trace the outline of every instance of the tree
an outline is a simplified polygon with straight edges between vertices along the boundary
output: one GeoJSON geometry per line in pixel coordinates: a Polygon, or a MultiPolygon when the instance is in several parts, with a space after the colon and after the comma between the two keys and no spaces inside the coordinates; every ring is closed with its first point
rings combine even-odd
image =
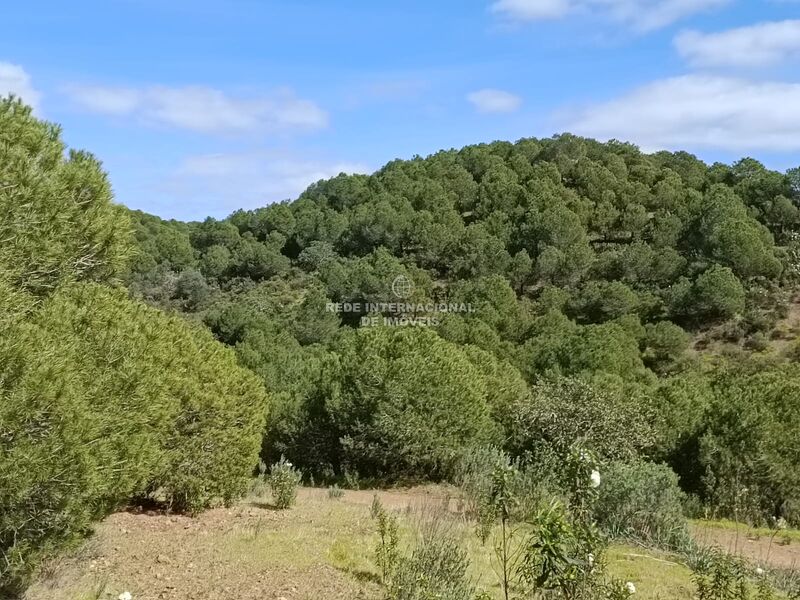
{"type": "Polygon", "coordinates": [[[342,341],[339,376],[331,385],[327,412],[341,439],[344,463],[364,475],[377,475],[394,478],[404,474],[439,478],[446,473],[463,447],[492,441],[493,432],[485,382],[464,352],[427,329],[387,328],[369,328],[360,330],[342,341]]]}
{"type": "Polygon", "coordinates": [[[646,325],[646,332],[644,342],[644,357],[646,364],[654,368],[659,369],[679,359],[688,348],[691,337],[679,326],[669,321],[660,321],[660,322],[646,325]]]}
{"type": "Polygon", "coordinates": [[[571,283],[578,279],[590,265],[594,255],[589,243],[588,238],[578,216],[564,205],[546,209],[540,216],[536,225],[537,236],[539,240],[539,252],[537,262],[537,270],[540,277],[552,282],[571,283]]]}
{"type": "Polygon", "coordinates": [[[693,292],[696,304],[694,309],[699,316],[726,319],[742,313],[745,307],[745,292],[741,283],[730,268],[714,265],[707,271],[701,274],[695,282],[693,292]]]}
{"type": "Polygon", "coordinates": [[[86,152],[71,150],[67,153],[58,126],[35,119],[30,108],[18,100],[0,98],[0,249],[0,271],[20,288],[41,295],[51,293],[59,284],[71,281],[117,281],[125,271],[132,250],[130,222],[123,208],[112,203],[110,186],[98,160],[86,152]]]}
{"type": "Polygon", "coordinates": [[[614,319],[630,313],[635,313],[639,305],[639,299],[636,293],[623,283],[616,281],[590,281],[573,301],[572,310],[589,322],[602,322],[614,319]]]}
{"type": "Polygon", "coordinates": [[[61,286],[39,310],[2,337],[0,345],[0,551],[0,588],[21,586],[39,559],[80,537],[93,522],[133,498],[157,494],[176,510],[196,511],[218,502],[228,503],[246,491],[257,457],[266,414],[266,395],[258,379],[237,365],[232,351],[215,342],[209,333],[127,298],[127,293],[93,283],[61,286]]]}

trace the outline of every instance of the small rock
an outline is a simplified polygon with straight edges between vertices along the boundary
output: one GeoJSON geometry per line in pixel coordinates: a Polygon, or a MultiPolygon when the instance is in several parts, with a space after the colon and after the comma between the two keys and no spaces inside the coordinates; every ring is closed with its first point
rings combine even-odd
{"type": "Polygon", "coordinates": [[[170,562],[168,557],[167,556],[162,554],[157,556],[157,562],[164,564],[166,564],[170,562]]]}

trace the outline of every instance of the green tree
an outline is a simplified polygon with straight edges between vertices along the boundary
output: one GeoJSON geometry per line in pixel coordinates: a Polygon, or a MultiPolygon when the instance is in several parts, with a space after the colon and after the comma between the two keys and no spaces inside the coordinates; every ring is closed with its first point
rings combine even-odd
{"type": "Polygon", "coordinates": [[[745,292],[742,284],[730,268],[715,265],[698,277],[694,285],[694,296],[696,304],[693,308],[696,314],[712,318],[719,318],[726,319],[742,313],[745,307],[745,292]]]}
{"type": "Polygon", "coordinates": [[[491,441],[494,432],[485,382],[462,350],[440,338],[429,329],[383,328],[361,330],[342,341],[339,378],[332,384],[327,405],[328,413],[342,440],[344,461],[363,475],[399,476],[403,474],[440,477],[446,473],[463,447],[491,441]]]}
{"type": "Polygon", "coordinates": [[[132,250],[130,222],[123,208],[112,203],[110,186],[99,162],[87,152],[66,149],[57,126],[36,119],[29,108],[18,100],[0,98],[0,247],[0,269],[14,285],[40,295],[52,292],[59,284],[71,281],[117,281],[125,271],[132,250]]]}
{"type": "Polygon", "coordinates": [[[41,557],[51,554],[85,533],[89,524],[132,498],[157,493],[176,509],[198,510],[218,501],[230,502],[246,490],[257,456],[266,413],[266,396],[255,376],[238,367],[232,351],[215,342],[208,332],[192,329],[183,321],[128,299],[126,293],[94,284],[63,285],[28,321],[17,324],[0,345],[0,547],[0,579],[4,586],[19,587],[41,557]]]}

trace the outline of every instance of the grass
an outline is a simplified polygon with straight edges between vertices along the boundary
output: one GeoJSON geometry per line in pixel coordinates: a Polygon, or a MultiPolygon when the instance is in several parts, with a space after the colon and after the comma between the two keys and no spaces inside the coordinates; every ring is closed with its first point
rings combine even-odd
{"type": "MultiPolygon", "coordinates": [[[[321,495],[313,498],[304,498],[293,512],[296,517],[284,526],[264,531],[256,537],[247,527],[235,528],[224,538],[223,551],[227,559],[249,562],[259,568],[289,568],[311,570],[320,561],[361,582],[380,582],[380,576],[374,562],[374,550],[378,540],[367,506],[349,504],[345,496],[340,503],[323,500],[321,495]]],[[[692,600],[693,592],[690,570],[675,557],[630,546],[616,545],[610,548],[606,558],[609,566],[609,574],[618,579],[635,582],[640,600],[692,600]]],[[[450,530],[467,551],[470,559],[469,577],[477,587],[498,599],[502,598],[501,589],[496,572],[497,564],[493,539],[482,545],[474,533],[474,524],[451,514],[450,530]]],[[[418,515],[395,509],[400,518],[400,547],[403,552],[410,551],[415,530],[414,521],[418,515]]],[[[436,511],[440,507],[428,505],[421,508],[422,512],[436,511]]]]}
{"type": "MultiPolygon", "coordinates": [[[[650,551],[628,545],[612,545],[606,556],[610,576],[623,581],[633,581],[637,587],[637,598],[644,600],[693,600],[694,592],[690,569],[680,562],[679,558],[668,554],[650,551]]],[[[494,547],[499,538],[497,529],[486,544],[482,544],[475,534],[475,524],[451,514],[449,530],[468,553],[470,561],[469,577],[476,587],[499,600],[503,597],[498,575],[498,563],[494,547]]],[[[334,566],[354,575],[379,581],[378,572],[373,561],[373,551],[378,539],[372,532],[359,540],[350,536],[335,540],[329,550],[329,556],[334,566]]],[[[407,514],[401,517],[401,550],[409,552],[414,534],[413,521],[417,516],[407,514]]],[[[519,530],[520,539],[524,532],[519,530]]]]}
{"type": "Polygon", "coordinates": [[[607,557],[610,574],[623,581],[633,581],[637,587],[637,598],[644,600],[691,600],[694,596],[694,587],[692,583],[691,571],[677,559],[669,555],[652,552],[644,552],[637,548],[615,545],[610,548],[607,557]]]}
{"type": "MultiPolygon", "coordinates": [[[[176,593],[201,600],[228,596],[246,600],[286,597],[292,600],[371,600],[380,598],[379,574],[373,559],[378,537],[370,513],[371,491],[346,491],[342,497],[331,500],[326,489],[302,489],[296,507],[278,512],[264,503],[263,494],[256,494],[230,509],[217,509],[191,519],[166,515],[134,515],[126,512],[113,515],[97,526],[97,535],[86,544],[92,548],[90,561],[84,553],[60,567],[57,581],[41,581],[29,591],[28,600],[65,600],[86,599],[130,589],[136,600],[148,600],[176,593]]],[[[689,600],[694,597],[690,570],[675,556],[626,545],[613,545],[604,556],[612,577],[637,584],[636,600],[689,600]]],[[[475,534],[474,524],[449,511],[447,518],[453,535],[459,539],[470,557],[470,578],[476,586],[500,600],[501,596],[493,540],[482,545],[475,534]]],[[[409,552],[415,533],[414,523],[420,512],[442,511],[443,501],[429,489],[423,492],[381,492],[385,507],[399,516],[402,552],[409,552]],[[415,510],[405,508],[411,502],[415,510]]],[[[725,531],[737,529],[734,523],[700,521],[693,525],[725,531]]],[[[800,535],[797,531],[789,533],[796,540],[800,535]]],[[[769,536],[770,530],[755,530],[769,536]]]]}

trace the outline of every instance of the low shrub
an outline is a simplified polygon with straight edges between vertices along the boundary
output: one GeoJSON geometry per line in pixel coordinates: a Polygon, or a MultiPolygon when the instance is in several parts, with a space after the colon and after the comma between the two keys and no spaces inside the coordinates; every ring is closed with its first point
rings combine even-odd
{"type": "Polygon", "coordinates": [[[272,494],[273,502],[276,508],[281,509],[289,508],[294,505],[296,501],[298,488],[302,477],[301,473],[293,467],[292,463],[282,457],[279,461],[271,466],[268,478],[272,494]]]}
{"type": "Polygon", "coordinates": [[[681,551],[687,549],[691,541],[683,511],[684,495],[678,485],[678,478],[668,466],[641,461],[628,462],[613,462],[604,469],[603,483],[599,488],[599,495],[594,508],[594,515],[599,526],[613,537],[633,539],[643,543],[667,549],[681,551]]]}
{"type": "Polygon", "coordinates": [[[467,574],[470,563],[467,553],[448,529],[447,524],[443,519],[433,516],[422,524],[417,543],[410,556],[403,556],[398,559],[391,579],[387,587],[387,600],[427,600],[437,598],[452,600],[475,600],[476,591],[467,574]]]}
{"type": "Polygon", "coordinates": [[[339,486],[335,484],[329,487],[327,493],[328,498],[332,500],[337,500],[341,499],[344,495],[344,490],[339,487],[339,486]]]}
{"type": "Polygon", "coordinates": [[[399,524],[396,516],[385,509],[377,495],[374,495],[371,507],[371,516],[376,523],[378,538],[375,550],[376,561],[380,569],[382,581],[386,584],[391,582],[397,569],[399,558],[399,524]]]}
{"type": "Polygon", "coordinates": [[[551,490],[556,487],[552,479],[518,460],[512,460],[509,454],[493,446],[482,446],[465,450],[454,468],[452,480],[460,489],[465,514],[476,522],[476,530],[482,542],[487,540],[498,520],[497,485],[498,472],[508,473],[505,483],[508,488],[507,492],[511,499],[508,503],[509,518],[514,521],[522,521],[536,513],[545,499],[551,495],[551,490]]]}

